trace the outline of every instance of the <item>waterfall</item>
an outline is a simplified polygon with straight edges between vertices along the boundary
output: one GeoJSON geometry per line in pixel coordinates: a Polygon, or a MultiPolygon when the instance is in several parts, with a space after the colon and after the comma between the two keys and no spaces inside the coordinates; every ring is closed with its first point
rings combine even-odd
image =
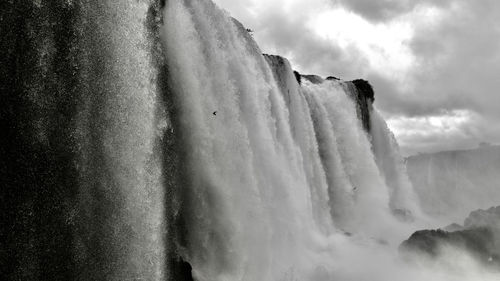
{"type": "MultiPolygon", "coordinates": [[[[208,1],[168,1],[165,8],[163,34],[170,87],[178,108],[179,129],[185,146],[183,183],[177,219],[187,229],[175,239],[180,257],[192,266],[193,276],[195,280],[290,280],[294,278],[312,280],[318,275],[326,275],[324,268],[336,263],[330,243],[341,233],[364,233],[368,236],[387,237],[381,225],[393,225],[397,223],[390,211],[390,198],[398,194],[399,182],[390,182],[389,188],[384,177],[391,172],[380,172],[387,167],[378,163],[372,149],[371,138],[362,124],[355,95],[356,86],[349,82],[325,80],[318,85],[305,79],[299,84],[288,61],[276,56],[263,56],[244,27],[208,1]]],[[[383,120],[375,119],[375,151],[381,146],[388,149],[394,148],[387,137],[380,139],[381,129],[377,128],[383,120]]]]}
{"type": "Polygon", "coordinates": [[[183,2],[169,1],[165,9],[165,36],[166,54],[175,96],[180,104],[180,126],[185,138],[187,175],[183,190],[185,215],[181,218],[188,227],[185,245],[181,245],[180,254],[193,266],[193,275],[196,280],[273,280],[281,278],[296,265],[311,262],[304,259],[303,253],[308,251],[306,244],[313,239],[313,234],[321,232],[318,225],[322,214],[328,214],[327,204],[318,208],[316,220],[313,211],[312,196],[325,198],[312,192],[326,193],[326,186],[319,181],[319,186],[314,190],[308,188],[308,178],[301,149],[294,138],[290,123],[291,116],[285,100],[268,64],[257,48],[248,44],[248,34],[211,3],[202,1],[183,2]]]}
{"type": "Polygon", "coordinates": [[[2,4],[1,21],[4,54],[1,63],[1,90],[5,103],[0,115],[1,122],[5,130],[1,142],[0,159],[2,168],[1,181],[2,245],[1,264],[3,280],[162,280],[165,269],[165,226],[161,139],[167,122],[159,97],[155,51],[153,10],[159,10],[145,1],[130,3],[111,1],[8,1],[2,4]]]}
{"type": "Polygon", "coordinates": [[[412,220],[413,216],[412,212],[420,212],[420,208],[418,205],[418,201],[414,192],[413,187],[408,177],[404,160],[399,151],[399,147],[394,136],[381,116],[376,109],[372,108],[370,113],[371,121],[371,132],[373,149],[375,156],[376,162],[382,174],[389,189],[390,200],[389,204],[393,213],[401,219],[406,220],[412,220]]]}
{"type": "Polygon", "coordinates": [[[395,280],[419,280],[433,276],[433,270],[422,272],[394,258],[397,247],[423,220],[394,137],[372,103],[374,98],[365,80],[345,81],[298,74],[286,59],[278,56],[264,55],[244,26],[210,1],[198,0],[116,2],[108,1],[41,1],[8,3],[0,16],[6,54],[0,57],[1,90],[5,95],[5,105],[0,112],[5,137],[0,138],[1,219],[7,227],[0,228],[0,264],[2,280],[193,280],[202,281],[267,280],[272,281],[387,280],[388,271],[395,280]]]}
{"type": "Polygon", "coordinates": [[[75,234],[75,251],[80,254],[86,265],[90,262],[96,262],[93,268],[83,268],[82,276],[97,274],[110,280],[141,279],[158,280],[164,277],[164,196],[162,172],[161,138],[166,121],[164,116],[157,114],[160,106],[156,80],[157,73],[151,52],[152,44],[146,25],[142,21],[148,14],[149,7],[146,2],[126,3],[115,3],[111,1],[101,1],[97,4],[82,3],[82,20],[93,20],[90,24],[83,23],[84,32],[81,79],[82,102],[77,110],[75,130],[77,146],[79,181],[77,215],[82,231],[75,234]]]}

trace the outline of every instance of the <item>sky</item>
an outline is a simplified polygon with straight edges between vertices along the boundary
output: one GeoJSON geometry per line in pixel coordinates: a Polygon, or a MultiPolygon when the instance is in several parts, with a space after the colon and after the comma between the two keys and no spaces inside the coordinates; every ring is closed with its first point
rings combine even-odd
{"type": "Polygon", "coordinates": [[[296,70],[303,74],[332,75],[347,80],[362,78],[367,80],[373,85],[375,92],[375,106],[380,110],[397,139],[404,155],[449,150],[475,148],[482,142],[500,144],[500,1],[496,0],[268,0],[214,0],[217,4],[252,30],[255,38],[264,53],[281,55],[289,59],[296,70]]]}

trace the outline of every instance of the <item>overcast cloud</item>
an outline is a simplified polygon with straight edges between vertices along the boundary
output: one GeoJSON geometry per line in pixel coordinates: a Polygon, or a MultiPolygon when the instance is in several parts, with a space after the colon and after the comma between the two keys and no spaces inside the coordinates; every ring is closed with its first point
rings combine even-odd
{"type": "Polygon", "coordinates": [[[255,37],[264,52],[282,55],[290,59],[294,67],[301,73],[338,76],[345,79],[366,78],[373,84],[376,94],[376,106],[381,110],[395,134],[405,154],[433,151],[475,147],[480,142],[500,143],[500,29],[500,1],[496,0],[258,0],[215,0],[218,4],[254,31],[255,37]]]}

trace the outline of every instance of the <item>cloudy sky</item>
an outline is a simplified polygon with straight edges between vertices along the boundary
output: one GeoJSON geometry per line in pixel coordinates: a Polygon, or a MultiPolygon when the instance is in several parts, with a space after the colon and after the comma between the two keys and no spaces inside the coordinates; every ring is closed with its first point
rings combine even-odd
{"type": "Polygon", "coordinates": [[[495,0],[268,0],[214,0],[223,8],[249,28],[254,29],[254,37],[264,52],[282,55],[290,60],[295,69],[304,74],[332,75],[345,79],[366,78],[374,86],[376,94],[376,105],[383,114],[397,137],[404,154],[476,147],[481,142],[500,143],[500,1],[495,0]]]}

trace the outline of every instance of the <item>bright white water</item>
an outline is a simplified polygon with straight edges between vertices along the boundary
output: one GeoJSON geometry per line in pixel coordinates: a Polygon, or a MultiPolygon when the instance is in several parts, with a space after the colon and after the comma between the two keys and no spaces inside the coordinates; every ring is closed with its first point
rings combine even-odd
{"type": "MultiPolygon", "coordinates": [[[[187,229],[178,250],[183,259],[191,263],[195,280],[358,280],[382,269],[367,265],[380,254],[380,264],[390,271],[400,266],[394,262],[397,245],[418,226],[400,222],[392,213],[396,210],[406,215],[419,213],[397,146],[383,119],[372,109],[373,136],[369,136],[362,127],[355,100],[355,87],[349,82],[325,81],[318,85],[303,79],[302,85],[298,85],[288,61],[278,57],[263,56],[245,29],[208,1],[168,1],[164,13],[163,37],[172,90],[179,107],[179,124],[186,152],[185,159],[187,170],[183,187],[185,210],[182,220],[187,229]],[[368,267],[357,273],[358,266],[368,267]],[[351,264],[357,259],[358,265],[351,264]]],[[[370,280],[385,280],[382,274],[370,280]]]]}
{"type": "Polygon", "coordinates": [[[390,199],[389,204],[392,210],[403,219],[412,219],[411,215],[422,216],[418,213],[410,215],[407,211],[419,212],[418,202],[412,186],[408,177],[404,160],[399,151],[399,147],[394,136],[381,116],[376,110],[372,110],[370,115],[371,119],[371,132],[373,149],[377,165],[384,176],[385,182],[389,189],[389,195],[390,199]]]}
{"type": "MultiPolygon", "coordinates": [[[[0,280],[126,280],[211,281],[395,281],[500,280],[455,248],[444,248],[446,259],[433,263],[419,256],[411,264],[399,256],[397,246],[417,229],[437,227],[419,211],[461,210],[467,198],[420,189],[421,206],[416,199],[395,139],[359,84],[303,75],[299,84],[287,59],[263,54],[244,27],[207,0],[72,1],[6,1],[0,16],[6,54],[0,57],[0,71],[7,78],[0,85],[6,98],[0,112],[0,123],[7,126],[0,141],[0,244],[0,280]]],[[[493,184],[471,204],[496,194],[493,184]]],[[[474,195],[473,181],[459,189],[474,195]]],[[[476,165],[487,157],[467,158],[476,165]]],[[[482,174],[473,174],[468,179],[483,180],[482,174]]],[[[494,180],[495,167],[489,167],[488,173],[494,180]]],[[[447,173],[453,178],[456,168],[447,173]]]]}

